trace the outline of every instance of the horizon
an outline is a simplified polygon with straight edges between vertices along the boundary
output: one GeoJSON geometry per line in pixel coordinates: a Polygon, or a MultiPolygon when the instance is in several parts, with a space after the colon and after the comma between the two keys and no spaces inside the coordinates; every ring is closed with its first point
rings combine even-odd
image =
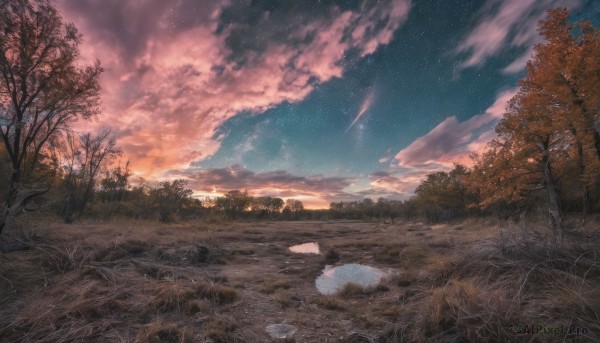
{"type": "Polygon", "coordinates": [[[300,199],[308,209],[328,208],[331,202],[373,198],[408,199],[427,174],[450,169],[454,163],[471,164],[470,155],[482,150],[495,135],[494,126],[502,116],[507,101],[514,95],[534,45],[542,42],[535,28],[547,9],[566,6],[574,19],[598,20],[599,4],[591,1],[438,1],[387,1],[382,3],[322,1],[316,4],[237,3],[232,5],[224,3],[182,1],[172,4],[152,0],[144,5],[121,1],[101,2],[63,0],[56,2],[66,22],[73,22],[85,39],[80,47],[82,63],[100,60],[105,71],[101,79],[103,108],[96,121],[77,124],[82,129],[114,128],[124,153],[122,161],[130,160],[136,176],[152,181],[186,179],[197,198],[220,196],[230,190],[246,190],[252,195],[300,199]]]}

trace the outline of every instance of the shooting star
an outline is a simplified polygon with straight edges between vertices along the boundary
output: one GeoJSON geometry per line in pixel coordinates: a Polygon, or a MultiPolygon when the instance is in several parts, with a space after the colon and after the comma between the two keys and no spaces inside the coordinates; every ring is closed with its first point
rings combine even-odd
{"type": "Polygon", "coordinates": [[[350,130],[359,119],[367,112],[371,105],[373,101],[374,93],[372,89],[367,93],[367,94],[361,105],[357,114],[352,122],[345,132],[346,133],[350,130]]]}

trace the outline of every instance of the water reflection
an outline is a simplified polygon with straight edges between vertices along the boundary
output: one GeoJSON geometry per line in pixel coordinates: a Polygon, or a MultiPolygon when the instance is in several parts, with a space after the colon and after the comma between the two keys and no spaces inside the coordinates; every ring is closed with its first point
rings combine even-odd
{"type": "Polygon", "coordinates": [[[297,329],[296,327],[292,325],[282,324],[274,324],[266,326],[266,330],[270,335],[272,338],[277,339],[289,339],[293,338],[294,334],[296,333],[297,329]]]}
{"type": "Polygon", "coordinates": [[[364,265],[357,264],[351,263],[353,264],[347,264],[337,267],[326,266],[322,273],[316,280],[316,286],[319,292],[324,295],[330,295],[334,294],[343,288],[346,284],[351,283],[358,284],[366,288],[377,286],[385,274],[384,272],[379,269],[364,265]]]}
{"type": "Polygon", "coordinates": [[[314,242],[309,242],[311,243],[306,243],[289,247],[290,252],[298,253],[319,254],[320,252],[319,246],[318,243],[314,242]]]}

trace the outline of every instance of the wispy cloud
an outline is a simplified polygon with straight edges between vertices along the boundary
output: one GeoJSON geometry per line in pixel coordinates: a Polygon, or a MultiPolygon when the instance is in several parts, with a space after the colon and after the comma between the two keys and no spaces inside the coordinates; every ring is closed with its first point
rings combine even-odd
{"type": "Polygon", "coordinates": [[[286,171],[276,171],[260,173],[253,172],[238,165],[225,168],[174,170],[168,171],[169,175],[186,178],[193,189],[209,193],[223,193],[233,190],[248,190],[257,194],[267,194],[287,197],[299,195],[344,196],[344,189],[352,184],[353,179],[344,177],[326,177],[321,175],[303,176],[293,175],[286,171]]]}
{"type": "Polygon", "coordinates": [[[531,54],[530,46],[542,40],[536,30],[537,22],[544,17],[547,9],[560,7],[575,8],[579,6],[579,0],[547,0],[542,1],[534,0],[488,0],[479,14],[478,24],[461,42],[454,52],[458,54],[467,54],[466,59],[458,66],[462,69],[482,65],[490,58],[508,48],[521,47],[529,48],[526,52],[503,69],[503,73],[513,73],[521,71],[531,54]]]}
{"type": "Polygon", "coordinates": [[[386,171],[379,171],[372,173],[368,176],[370,187],[369,189],[356,192],[355,196],[372,197],[386,197],[392,199],[396,199],[405,200],[411,197],[417,187],[428,174],[447,169],[437,163],[430,163],[416,167],[392,165],[386,171]]]}
{"type": "Polygon", "coordinates": [[[359,10],[343,10],[336,6],[323,7],[316,13],[286,6],[270,11],[257,12],[248,2],[229,7],[227,2],[201,1],[184,1],[168,2],[156,0],[137,2],[115,0],[99,1],[61,0],[59,4],[67,20],[75,22],[86,38],[82,51],[83,60],[101,59],[106,70],[102,80],[104,107],[99,125],[123,128],[119,141],[127,155],[145,176],[157,176],[162,171],[176,166],[182,167],[213,154],[218,150],[221,140],[217,130],[226,120],[243,111],[258,113],[284,102],[295,102],[304,99],[316,85],[342,75],[348,53],[363,56],[372,53],[380,46],[390,42],[394,32],[407,18],[411,0],[399,0],[378,4],[365,1],[359,10]]]}
{"type": "Polygon", "coordinates": [[[525,67],[528,61],[533,57],[534,51],[533,46],[531,46],[526,52],[519,57],[514,60],[508,65],[504,68],[502,69],[502,73],[505,74],[514,74],[524,70],[525,67]]]}
{"type": "Polygon", "coordinates": [[[393,194],[397,197],[401,197],[406,198],[413,191],[416,186],[414,186],[409,174],[405,173],[400,176],[399,173],[392,174],[388,171],[378,171],[373,173],[369,174],[368,178],[370,182],[370,192],[374,194],[383,194],[381,193],[393,194]]]}
{"type": "Polygon", "coordinates": [[[471,164],[469,156],[472,152],[477,152],[484,148],[486,143],[495,136],[494,127],[505,111],[507,102],[515,95],[516,89],[500,92],[493,104],[482,114],[476,115],[463,122],[459,122],[455,116],[448,117],[428,133],[414,141],[407,147],[396,154],[395,159],[398,165],[404,167],[426,167],[434,164],[445,167],[451,167],[454,163],[471,164]]]}

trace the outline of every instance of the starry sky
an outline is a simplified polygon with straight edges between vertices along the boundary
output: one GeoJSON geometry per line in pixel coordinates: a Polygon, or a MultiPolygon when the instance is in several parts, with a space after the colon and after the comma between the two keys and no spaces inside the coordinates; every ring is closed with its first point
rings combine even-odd
{"type": "Polygon", "coordinates": [[[308,208],[324,208],[331,202],[383,197],[406,200],[426,174],[451,168],[454,163],[471,164],[470,154],[483,150],[515,89],[536,43],[542,42],[535,27],[548,8],[569,7],[573,18],[600,22],[600,2],[592,0],[396,0],[368,1],[140,0],[55,0],[66,21],[73,22],[85,37],[81,49],[81,64],[100,60],[106,71],[102,77],[102,113],[94,122],[78,123],[81,130],[116,129],[118,140],[137,175],[151,181],[185,178],[197,197],[218,196],[235,188],[252,194],[301,199],[308,208]]]}

